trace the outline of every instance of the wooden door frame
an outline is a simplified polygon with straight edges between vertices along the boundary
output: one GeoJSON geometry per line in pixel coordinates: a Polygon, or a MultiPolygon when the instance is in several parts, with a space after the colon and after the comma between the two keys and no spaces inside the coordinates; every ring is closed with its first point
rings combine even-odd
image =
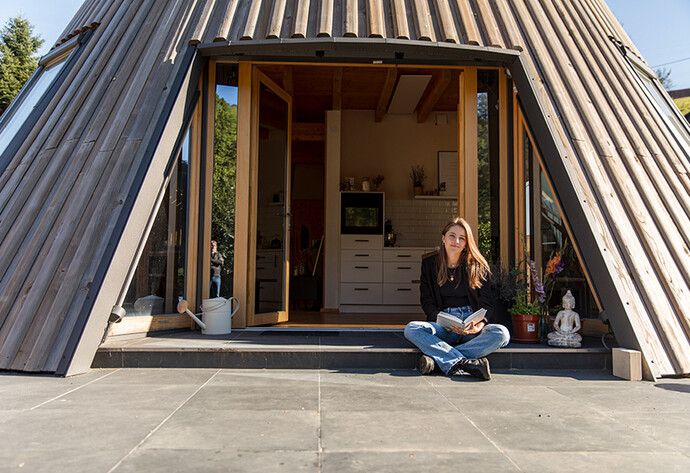
{"type": "Polygon", "coordinates": [[[256,230],[258,214],[258,173],[259,151],[259,116],[260,108],[259,97],[261,84],[265,85],[273,92],[286,102],[288,106],[286,156],[287,163],[285,181],[285,195],[284,200],[287,211],[288,224],[290,215],[290,174],[291,152],[292,118],[292,97],[281,87],[260,70],[257,66],[253,65],[251,72],[251,101],[250,162],[248,181],[250,185],[249,205],[247,261],[246,308],[246,324],[250,326],[272,324],[286,322],[289,317],[289,313],[290,239],[290,225],[286,225],[283,248],[284,259],[282,297],[285,304],[283,310],[265,313],[257,314],[253,303],[255,296],[256,260],[257,247],[254,243],[257,237],[256,230]]]}

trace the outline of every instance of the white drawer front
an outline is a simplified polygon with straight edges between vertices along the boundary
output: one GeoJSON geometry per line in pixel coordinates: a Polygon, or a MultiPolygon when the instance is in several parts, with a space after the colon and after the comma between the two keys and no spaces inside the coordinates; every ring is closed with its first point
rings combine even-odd
{"type": "Polygon", "coordinates": [[[423,249],[396,249],[394,248],[390,249],[388,248],[384,250],[383,258],[384,256],[384,261],[393,262],[405,261],[408,262],[414,262],[418,264],[421,263],[422,256],[426,251],[423,249]]]}
{"type": "Polygon", "coordinates": [[[383,235],[341,235],[341,250],[346,249],[383,249],[383,235]]]}
{"type": "Polygon", "coordinates": [[[421,267],[419,262],[384,262],[383,275],[383,279],[384,283],[418,283],[421,272],[421,267]]]}
{"type": "Polygon", "coordinates": [[[382,304],[382,284],[360,283],[340,283],[340,304],[382,304]]]}
{"type": "Polygon", "coordinates": [[[379,249],[378,250],[366,249],[359,249],[355,250],[349,249],[351,250],[341,250],[341,261],[345,262],[346,261],[359,262],[357,261],[374,262],[382,262],[382,254],[383,250],[379,249]]]}
{"type": "Polygon", "coordinates": [[[383,268],[382,270],[383,263],[379,261],[374,262],[360,261],[343,261],[341,264],[341,282],[381,282],[383,268]]]}
{"type": "Polygon", "coordinates": [[[398,305],[419,305],[420,303],[419,284],[387,284],[389,283],[383,285],[383,304],[398,305]]]}

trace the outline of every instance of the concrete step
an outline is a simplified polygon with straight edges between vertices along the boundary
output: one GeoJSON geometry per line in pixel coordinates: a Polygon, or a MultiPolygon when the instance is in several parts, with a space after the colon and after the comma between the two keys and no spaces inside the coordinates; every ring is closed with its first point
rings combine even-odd
{"type": "MultiPolygon", "coordinates": [[[[342,330],[248,329],[233,331],[230,335],[208,336],[188,331],[163,334],[142,338],[110,339],[99,348],[92,366],[96,368],[229,368],[254,369],[413,369],[421,352],[404,338],[401,330],[342,330]]],[[[550,347],[544,344],[512,344],[488,356],[493,370],[524,369],[611,370],[611,352],[596,339],[584,339],[582,348],[576,349],[550,347]]]]}

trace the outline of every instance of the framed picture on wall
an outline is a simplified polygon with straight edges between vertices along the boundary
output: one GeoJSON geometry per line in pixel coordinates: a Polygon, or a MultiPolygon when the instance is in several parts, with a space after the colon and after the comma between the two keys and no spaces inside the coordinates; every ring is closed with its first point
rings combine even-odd
{"type": "Polygon", "coordinates": [[[458,158],[457,151],[438,151],[438,187],[440,196],[445,196],[454,197],[458,195],[458,158]]]}

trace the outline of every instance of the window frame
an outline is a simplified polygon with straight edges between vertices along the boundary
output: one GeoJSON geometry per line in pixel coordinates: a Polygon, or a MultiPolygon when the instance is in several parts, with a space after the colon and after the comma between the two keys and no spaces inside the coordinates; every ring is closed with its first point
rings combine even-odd
{"type": "Polygon", "coordinates": [[[0,118],[0,135],[11,122],[44,73],[57,66],[63,64],[61,69],[37,100],[33,107],[8,143],[4,150],[0,150],[0,174],[4,172],[11,160],[20,148],[40,117],[47,107],[70,72],[92,32],[89,30],[69,40],[42,57],[37,68],[10,105],[0,118]]]}
{"type": "Polygon", "coordinates": [[[633,73],[634,79],[643,90],[645,95],[673,138],[674,142],[684,154],[686,164],[690,164],[690,125],[667,93],[653,70],[627,48],[623,46],[622,50],[627,63],[633,73]],[[666,107],[676,122],[671,124],[669,114],[662,110],[659,101],[654,97],[644,81],[643,76],[651,82],[655,89],[657,96],[666,107]],[[681,130],[687,133],[683,136],[680,135],[681,130]]]}

